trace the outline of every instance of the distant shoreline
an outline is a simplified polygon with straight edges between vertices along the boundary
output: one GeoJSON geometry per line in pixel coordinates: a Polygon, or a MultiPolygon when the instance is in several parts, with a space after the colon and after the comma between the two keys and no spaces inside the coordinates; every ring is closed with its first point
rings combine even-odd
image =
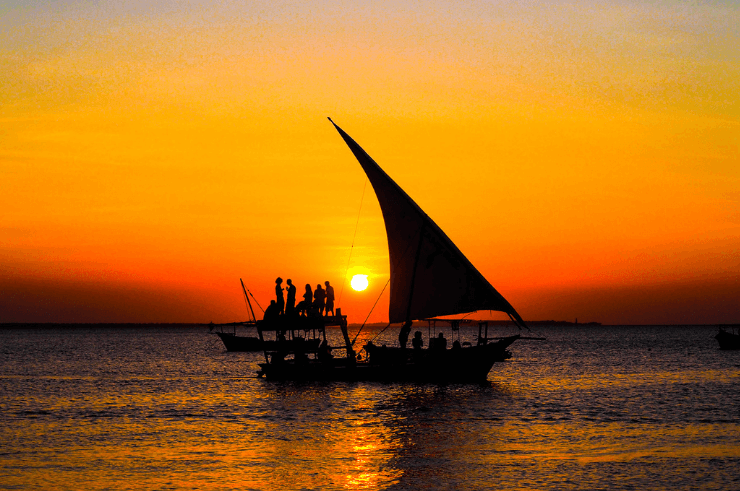
{"type": "MultiPolygon", "coordinates": [[[[209,323],[89,323],[0,323],[0,330],[7,329],[44,329],[67,328],[73,329],[86,328],[100,328],[104,329],[111,328],[203,328],[208,327],[209,323]]],[[[525,321],[528,326],[573,327],[612,327],[616,326],[629,327],[669,327],[688,326],[725,328],[740,327],[740,324],[718,324],[714,323],[702,324],[602,324],[598,322],[578,323],[566,321],[525,321]]],[[[489,326],[516,327],[511,321],[496,320],[492,321],[488,320],[489,326]]],[[[385,328],[388,323],[369,323],[364,326],[365,329],[372,329],[385,328]]],[[[463,324],[464,327],[474,327],[478,321],[468,321],[463,324]]],[[[358,329],[362,324],[349,324],[349,329],[358,329]]],[[[446,327],[447,323],[443,321],[437,321],[437,327],[446,327]]],[[[413,324],[420,327],[427,323],[423,321],[413,324]]]]}

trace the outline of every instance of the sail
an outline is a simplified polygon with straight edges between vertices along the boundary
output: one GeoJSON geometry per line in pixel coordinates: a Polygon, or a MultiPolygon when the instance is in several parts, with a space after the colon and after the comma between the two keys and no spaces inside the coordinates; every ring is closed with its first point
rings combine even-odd
{"type": "Polygon", "coordinates": [[[470,262],[439,227],[423,211],[380,167],[356,142],[332,121],[334,125],[361,165],[373,187],[379,201],[384,219],[388,241],[391,274],[389,319],[391,323],[484,310],[492,310],[506,312],[518,322],[524,324],[519,315],[509,303],[483,276],[470,262]]]}

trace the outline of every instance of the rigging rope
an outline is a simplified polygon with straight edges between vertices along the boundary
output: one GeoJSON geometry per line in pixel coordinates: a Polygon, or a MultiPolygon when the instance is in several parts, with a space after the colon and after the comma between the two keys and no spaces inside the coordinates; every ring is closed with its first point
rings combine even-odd
{"type": "MultiPolygon", "coordinates": [[[[391,280],[390,277],[389,279],[379,295],[369,313],[355,337],[352,343],[353,346],[357,338],[367,322],[371,314],[391,280]]],[[[404,252],[401,256],[396,263],[396,267],[400,264],[401,260],[405,257],[409,250],[414,240],[410,240],[404,252]]],[[[390,322],[381,332],[385,331],[391,324],[390,322]]],[[[420,233],[423,227],[419,229],[420,233]]]]}
{"type": "Polygon", "coordinates": [[[253,295],[251,291],[248,288],[247,290],[249,294],[252,298],[257,304],[258,306],[263,312],[264,314],[264,310],[261,306],[257,300],[253,295]]]}
{"type": "Polygon", "coordinates": [[[391,325],[390,321],[387,326],[380,331],[370,342],[374,341],[376,339],[386,330],[391,326],[391,325]]]}
{"type": "Polygon", "coordinates": [[[390,282],[390,277],[389,279],[376,300],[368,315],[360,328],[354,338],[351,344],[354,346],[356,340],[359,335],[367,322],[371,314],[381,297],[390,282]]]}
{"type": "MultiPolygon", "coordinates": [[[[355,337],[352,343],[353,346],[357,338],[367,322],[371,314],[391,280],[390,277],[389,279],[379,295],[369,313],[355,337]]],[[[400,263],[401,261],[406,255],[410,249],[413,242],[413,240],[410,240],[405,250],[401,256],[396,263],[396,268],[400,263]]],[[[385,331],[391,324],[390,322],[381,332],[381,333],[385,331]]],[[[418,231],[421,232],[421,227],[418,231]]]]}
{"type": "MultiPolygon", "coordinates": [[[[369,341],[369,343],[371,343],[376,339],[391,326],[391,325],[390,321],[386,326],[369,341]]],[[[360,351],[359,353],[362,353],[364,350],[367,354],[367,350],[366,352],[365,347],[363,347],[360,351]]],[[[353,340],[353,344],[354,346],[354,342],[353,340]]]]}
{"type": "MultiPolygon", "coordinates": [[[[520,331],[522,330],[522,326],[511,314],[507,312],[507,314],[513,323],[518,327],[520,331]]],[[[525,324],[524,323],[524,327],[528,330],[526,331],[532,332],[530,328],[525,324]]]]}
{"type": "Polygon", "coordinates": [[[364,200],[364,196],[368,180],[367,176],[364,183],[362,195],[357,217],[356,224],[348,259],[343,280],[342,286],[337,304],[340,304],[343,292],[344,286],[346,282],[347,278],[347,274],[355,241],[358,228],[361,211],[362,205],[364,200]]]}
{"type": "MultiPolygon", "coordinates": [[[[248,302],[248,298],[246,292],[243,292],[244,294],[245,307],[247,308],[248,319],[253,320],[251,319],[252,315],[250,313],[249,305],[248,302]]],[[[254,320],[256,323],[256,318],[254,320]]]]}

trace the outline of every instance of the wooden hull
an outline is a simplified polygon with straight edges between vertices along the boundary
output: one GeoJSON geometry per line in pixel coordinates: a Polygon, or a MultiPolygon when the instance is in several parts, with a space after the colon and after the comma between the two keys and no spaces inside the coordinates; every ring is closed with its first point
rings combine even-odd
{"type": "Polygon", "coordinates": [[[216,333],[223,342],[228,352],[249,352],[262,351],[263,347],[262,343],[258,337],[254,337],[236,336],[235,334],[218,332],[216,333]]]}
{"type": "Polygon", "coordinates": [[[735,334],[728,332],[723,329],[721,329],[715,337],[719,344],[721,350],[740,350],[740,334],[735,334]]]}
{"type": "Polygon", "coordinates": [[[371,352],[369,362],[355,362],[346,358],[323,360],[304,359],[299,361],[289,360],[278,362],[261,364],[261,375],[270,380],[291,380],[310,381],[325,380],[398,382],[399,381],[422,382],[484,382],[494,363],[508,358],[506,348],[520,337],[517,335],[486,345],[444,350],[402,350],[398,348],[377,348],[371,352]]]}
{"type": "Polygon", "coordinates": [[[251,337],[237,336],[233,334],[217,332],[228,352],[251,352],[267,350],[280,350],[293,351],[297,349],[304,352],[316,352],[320,343],[320,339],[307,339],[299,338],[282,341],[267,340],[263,341],[256,337],[251,337]]]}

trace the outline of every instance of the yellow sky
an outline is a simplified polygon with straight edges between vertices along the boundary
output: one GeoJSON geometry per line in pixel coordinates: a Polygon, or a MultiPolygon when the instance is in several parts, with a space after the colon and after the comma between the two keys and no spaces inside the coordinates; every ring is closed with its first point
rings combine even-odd
{"type": "MultiPolygon", "coordinates": [[[[0,322],[51,321],[217,322],[241,319],[245,315],[237,278],[242,277],[264,306],[269,300],[275,276],[292,277],[298,286],[331,280],[341,290],[365,179],[359,166],[325,117],[330,115],[415,199],[525,319],[596,320],[609,323],[740,322],[740,169],[739,146],[740,14],[737,3],[627,2],[419,2],[219,3],[9,2],[0,12],[0,322]]],[[[387,249],[378,203],[367,186],[349,270],[370,275],[370,289],[360,294],[345,287],[341,305],[355,323],[365,319],[388,277],[387,249]]],[[[387,296],[370,316],[373,321],[387,320],[387,296]]]]}

